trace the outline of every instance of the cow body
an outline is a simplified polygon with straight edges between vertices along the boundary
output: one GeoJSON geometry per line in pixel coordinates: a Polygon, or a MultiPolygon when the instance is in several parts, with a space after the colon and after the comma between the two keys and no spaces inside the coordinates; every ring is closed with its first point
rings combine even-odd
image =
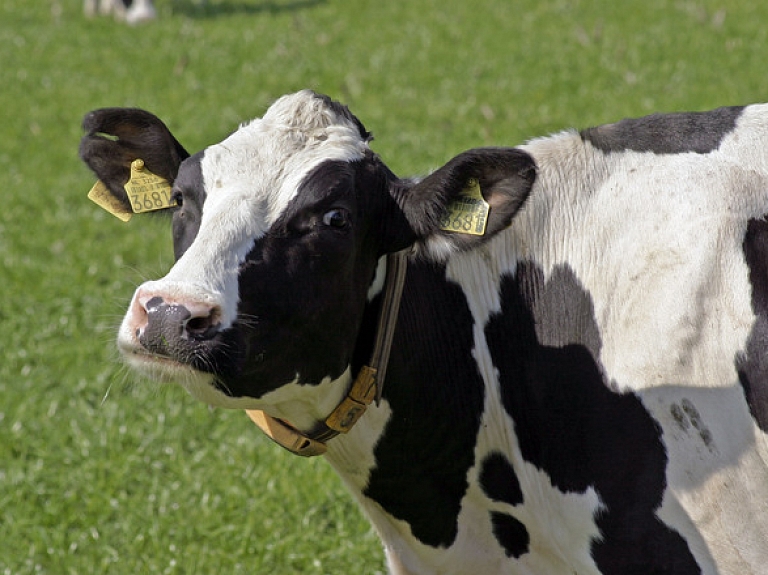
{"type": "Polygon", "coordinates": [[[661,115],[538,139],[516,148],[467,151],[422,180],[400,180],[369,150],[367,131],[344,107],[306,91],[277,101],[264,117],[243,126],[226,140],[189,158],[160,122],[141,111],[102,110],[86,118],[81,155],[118,197],[137,148],[150,168],[175,183],[174,240],[177,262],[165,278],[138,287],[117,341],[129,365],[156,379],[180,382],[195,396],[216,406],[263,410],[308,434],[339,404],[373,347],[388,252],[412,250],[381,403],[370,408],[350,432],[328,441],[326,457],[360,503],[383,540],[392,573],[627,574],[759,574],[768,563],[768,387],[765,356],[768,277],[768,106],[757,105],[698,114],[661,115]],[[477,238],[442,230],[438,224],[449,200],[462,192],[474,177],[491,207],[486,235],[477,238]]]}

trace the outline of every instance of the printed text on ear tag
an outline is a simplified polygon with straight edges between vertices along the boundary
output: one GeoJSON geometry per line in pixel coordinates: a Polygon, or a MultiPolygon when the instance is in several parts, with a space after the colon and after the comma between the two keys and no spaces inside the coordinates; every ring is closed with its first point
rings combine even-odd
{"type": "Polygon", "coordinates": [[[91,189],[88,194],[88,198],[102,208],[116,217],[125,222],[129,221],[132,216],[132,212],[125,207],[120,201],[116,199],[102,181],[98,180],[91,189]]]}
{"type": "Polygon", "coordinates": [[[468,181],[467,186],[454,201],[448,204],[447,209],[440,222],[441,230],[473,235],[484,235],[486,227],[490,206],[483,198],[478,180],[474,178],[468,181]]]}
{"type": "Polygon", "coordinates": [[[143,160],[137,159],[131,163],[131,173],[129,181],[124,186],[134,213],[140,213],[164,209],[177,205],[171,196],[171,187],[167,181],[151,172],[145,168],[143,160]]]}

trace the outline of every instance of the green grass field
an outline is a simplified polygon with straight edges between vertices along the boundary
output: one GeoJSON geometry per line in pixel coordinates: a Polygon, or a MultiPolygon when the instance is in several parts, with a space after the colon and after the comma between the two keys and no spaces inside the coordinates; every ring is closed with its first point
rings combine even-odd
{"type": "Polygon", "coordinates": [[[346,102],[376,136],[374,147],[397,174],[424,173],[471,146],[516,144],[533,136],[659,111],[690,110],[768,100],[768,3],[751,0],[626,0],[474,0],[345,1],[335,0],[156,0],[160,20],[134,29],[107,19],[84,19],[80,0],[0,0],[0,282],[0,344],[0,574],[174,574],[383,573],[383,556],[376,536],[324,461],[296,459],[265,440],[242,413],[207,409],[179,390],[135,381],[118,365],[112,335],[137,282],[163,273],[172,263],[169,230],[160,218],[141,218],[124,225],[86,200],[93,179],[77,157],[81,116],[100,106],[140,106],[160,115],[191,152],[225,137],[241,121],[259,114],[279,95],[308,86],[346,102]]]}

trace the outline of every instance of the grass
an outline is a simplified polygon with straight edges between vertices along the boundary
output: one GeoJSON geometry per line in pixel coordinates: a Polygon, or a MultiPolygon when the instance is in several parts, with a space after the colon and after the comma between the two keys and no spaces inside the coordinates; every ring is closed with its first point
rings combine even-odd
{"type": "Polygon", "coordinates": [[[136,283],[163,273],[172,262],[168,229],[159,218],[122,224],[85,200],[93,179],[77,159],[80,117],[91,108],[116,105],[145,107],[165,119],[180,140],[193,151],[220,139],[282,94],[309,86],[346,102],[376,136],[374,147],[398,174],[423,173],[473,145],[508,145],[571,126],[582,127],[657,111],[692,110],[768,99],[764,58],[768,51],[768,5],[750,0],[717,1],[509,0],[413,0],[406,2],[311,0],[157,0],[160,20],[135,29],[104,19],[85,20],[79,2],[4,0],[0,3],[0,208],[0,344],[0,574],[153,573],[374,573],[385,569],[378,539],[324,461],[293,458],[264,439],[240,412],[210,411],[173,387],[159,390],[149,382],[134,382],[116,362],[112,335],[136,283]]]}

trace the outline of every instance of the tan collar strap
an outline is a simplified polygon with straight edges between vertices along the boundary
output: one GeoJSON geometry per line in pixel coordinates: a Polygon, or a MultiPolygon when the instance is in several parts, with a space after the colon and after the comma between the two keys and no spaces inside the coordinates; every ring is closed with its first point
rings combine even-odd
{"type": "Polygon", "coordinates": [[[308,456],[322,455],[326,450],[326,442],[342,433],[347,433],[360,418],[374,399],[379,403],[381,399],[384,380],[399,310],[406,273],[409,249],[387,255],[387,268],[382,305],[378,321],[373,352],[369,364],[362,367],[346,396],[331,414],[310,433],[304,434],[284,421],[270,416],[260,410],[245,410],[249,417],[267,436],[286,449],[297,455],[308,456]]]}

